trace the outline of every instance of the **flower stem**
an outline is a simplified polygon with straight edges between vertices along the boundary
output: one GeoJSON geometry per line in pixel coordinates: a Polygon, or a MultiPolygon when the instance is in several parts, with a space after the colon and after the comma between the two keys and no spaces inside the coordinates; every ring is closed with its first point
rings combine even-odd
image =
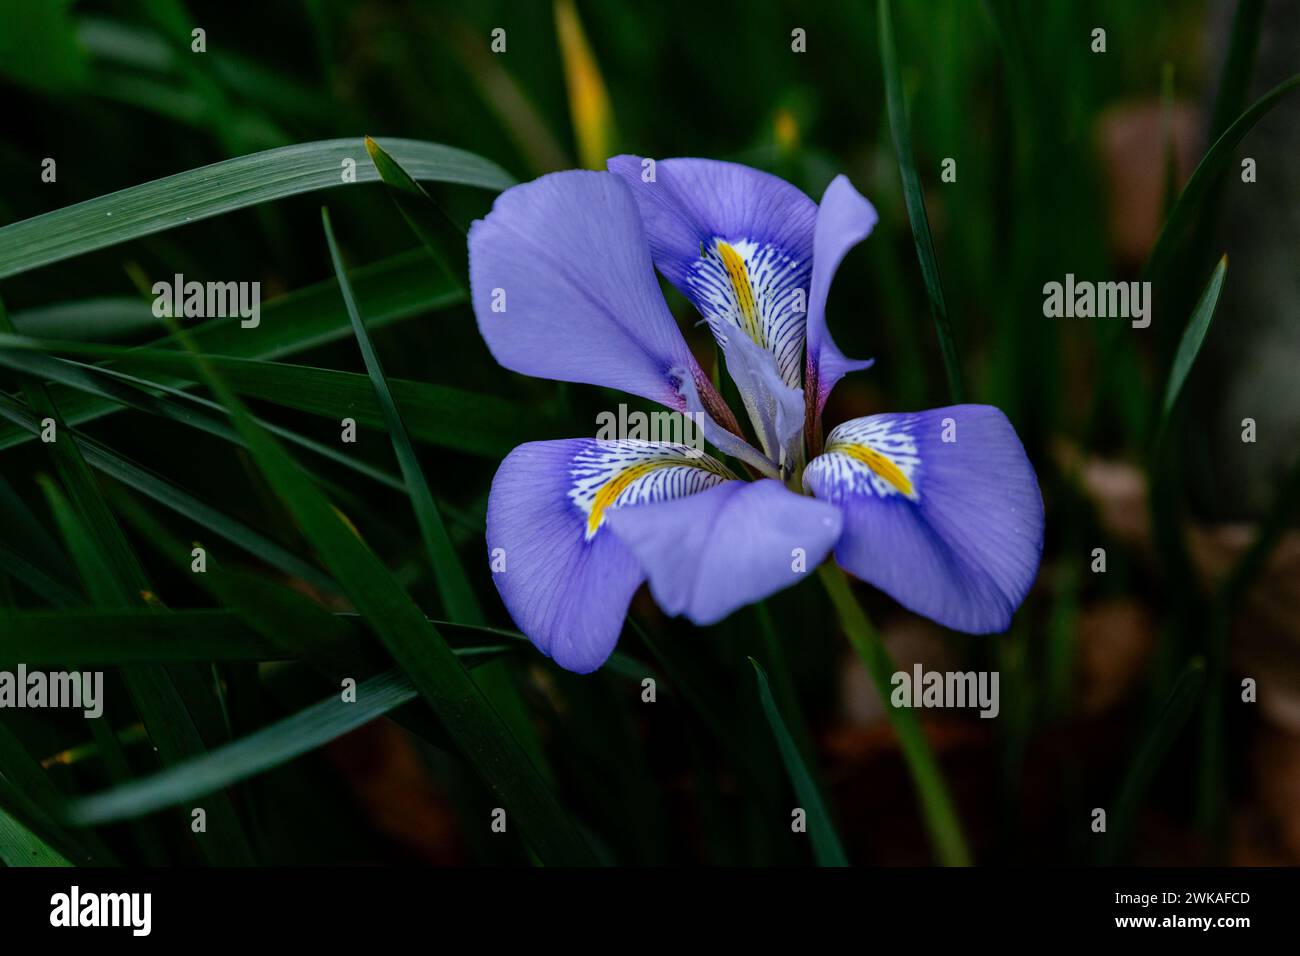
{"type": "Polygon", "coordinates": [[[879,634],[852,593],[845,573],[831,560],[819,567],[819,574],[850,642],[873,680],[898,739],[915,786],[920,796],[927,830],[939,861],[945,866],[966,866],[971,864],[970,853],[946,783],[914,710],[895,707],[891,701],[891,677],[896,667],[879,634]]]}

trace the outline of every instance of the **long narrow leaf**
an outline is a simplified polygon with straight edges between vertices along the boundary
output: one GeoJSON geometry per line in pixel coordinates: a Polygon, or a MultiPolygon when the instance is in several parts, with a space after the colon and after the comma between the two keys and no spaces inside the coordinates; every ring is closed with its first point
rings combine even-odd
{"type": "Polygon", "coordinates": [[[8,867],[70,867],[74,865],[0,806],[0,860],[8,867]]]}
{"type": "MultiPolygon", "coordinates": [[[[364,143],[351,138],[288,146],[239,157],[142,184],[0,228],[0,278],[231,211],[303,193],[342,186],[350,181],[344,174],[350,167],[357,182],[376,181],[379,174],[364,161],[364,143]]],[[[500,190],[512,186],[512,178],[495,164],[467,152],[442,145],[405,139],[384,139],[385,146],[415,178],[500,190]]]]}
{"type": "Polygon", "coordinates": [[[1174,253],[1181,245],[1189,228],[1201,210],[1202,201],[1217,178],[1232,157],[1237,146],[1258,121],[1300,85],[1300,73],[1277,85],[1261,97],[1234,121],[1215,141],[1198,164],[1179,196],[1157,239],[1143,271],[1143,278],[1154,281],[1167,266],[1174,253]]]}
{"type": "Polygon", "coordinates": [[[1102,855],[1103,861],[1109,864],[1118,862],[1130,839],[1141,799],[1192,712],[1205,681],[1206,669],[1204,660],[1195,657],[1185,668],[1176,682],[1155,724],[1137,752],[1125,775],[1111,815],[1111,826],[1102,855]]]}
{"type": "MultiPolygon", "coordinates": [[[[89,466],[43,386],[31,384],[26,391],[36,413],[53,422],[56,439],[48,446],[74,507],[64,509],[59,519],[74,557],[83,555],[83,579],[94,603],[106,607],[124,607],[143,602],[151,592],[143,569],[106,503],[89,466]]],[[[131,697],[164,764],[174,763],[204,751],[205,744],[169,672],[157,665],[123,668],[122,675],[131,697]]],[[[221,794],[211,801],[212,835],[198,842],[210,861],[219,864],[248,864],[254,859],[234,809],[228,798],[221,794]]],[[[0,304],[0,331],[13,332],[8,317],[0,304]]]]}
{"type": "Polygon", "coordinates": [[[357,684],[355,702],[345,702],[339,693],[237,741],[215,749],[205,755],[100,794],[95,794],[68,801],[63,816],[73,825],[98,825],[138,816],[191,801],[305,754],[415,699],[419,695],[406,677],[397,671],[389,671],[357,684]]]}
{"type": "Polygon", "coordinates": [[[394,203],[415,235],[455,282],[467,292],[468,265],[465,231],[448,216],[442,208],[394,158],[368,135],[364,141],[368,154],[394,203]]]}
{"type": "Polygon", "coordinates": [[[909,122],[897,57],[890,0],[878,0],[878,22],[880,48],[890,126],[898,158],[904,196],[921,269],[940,346],[952,401],[957,404],[964,401],[963,382],[952,330],[947,311],[939,268],[927,215],[923,192],[916,168],[909,122]]]}
{"type": "Polygon", "coordinates": [[[1225,278],[1228,262],[1225,254],[1216,267],[1189,319],[1176,353],[1165,390],[1161,412],[1161,429],[1165,427],[1207,335],[1215,313],[1225,278]]]}
{"type": "Polygon", "coordinates": [[[757,660],[750,658],[755,671],[761,703],[797,797],[806,813],[806,821],[815,859],[820,866],[848,866],[848,861],[824,801],[774,700],[767,676],[757,660]]]}
{"type": "MultiPolygon", "coordinates": [[[[485,620],[466,573],[450,539],[426,481],[399,410],[356,303],[326,210],[321,211],[329,249],[343,296],[383,418],[401,468],[447,617],[470,624],[483,624],[485,620]]],[[[476,678],[479,687],[547,784],[553,783],[552,772],[528,712],[504,665],[487,668],[476,678]]],[[[404,196],[408,206],[418,207],[403,214],[442,218],[426,195],[408,177],[417,194],[405,189],[390,190],[390,194],[404,196]]],[[[378,164],[388,178],[406,176],[404,170],[376,145],[371,155],[380,157],[378,164]]],[[[442,228],[436,221],[429,229],[442,228]]],[[[431,235],[427,242],[437,241],[431,235]]]]}
{"type": "Polygon", "coordinates": [[[267,483],[296,520],[359,611],[435,713],[544,862],[589,863],[595,859],[582,834],[557,801],[543,777],[438,632],[422,614],[375,555],[361,542],[319,491],[309,483],[287,453],[249,418],[241,403],[212,370],[195,357],[210,388],[229,409],[267,483]]]}
{"type": "Polygon", "coordinates": [[[469,623],[483,623],[483,617],[466,574],[451,542],[430,490],[376,353],[356,304],[343,261],[336,242],[327,210],[322,209],[322,220],[330,255],[358,344],[403,476],[443,605],[449,617],[469,623]]]}
{"type": "MultiPolygon", "coordinates": [[[[97,441],[64,426],[63,432],[71,437],[89,465],[234,543],[242,549],[289,574],[324,590],[335,591],[337,587],[326,574],[239,520],[216,509],[162,477],[141,466],[97,441]]],[[[33,434],[39,434],[40,425],[35,415],[12,399],[0,395],[0,415],[33,434]]]]}
{"type": "MultiPolygon", "coordinates": [[[[391,393],[412,435],[423,442],[493,458],[499,457],[524,440],[558,434],[558,426],[553,416],[522,408],[502,398],[442,385],[390,378],[391,393]]],[[[205,359],[221,373],[235,393],[338,420],[341,410],[364,426],[379,427],[385,425],[382,410],[366,374],[205,353],[205,359]]],[[[0,335],[0,362],[4,351],[54,353],[112,360],[100,373],[148,375],[151,384],[162,389],[191,384],[197,378],[188,357],[168,349],[142,348],[131,349],[114,346],[0,335]]],[[[89,389],[93,397],[78,393],[68,404],[103,413],[122,396],[108,396],[101,380],[99,389],[89,389]]],[[[12,437],[0,430],[0,448],[17,443],[28,434],[19,430],[12,437]]],[[[41,373],[72,388],[81,388],[44,368],[41,373]]],[[[85,414],[68,419],[73,424],[96,416],[85,414]]],[[[21,370],[20,358],[11,358],[4,363],[21,370]]],[[[89,382],[84,374],[78,381],[89,382]]]]}

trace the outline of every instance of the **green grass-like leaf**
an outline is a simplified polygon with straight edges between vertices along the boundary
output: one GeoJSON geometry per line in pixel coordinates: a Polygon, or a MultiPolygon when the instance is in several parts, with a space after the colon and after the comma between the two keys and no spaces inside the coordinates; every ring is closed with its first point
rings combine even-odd
{"type": "Polygon", "coordinates": [[[1202,202],[1219,175],[1233,156],[1237,146],[1258,121],[1300,85],[1299,73],[1268,91],[1238,117],[1215,141],[1199,162],[1181,193],[1160,233],[1143,270],[1143,278],[1155,282],[1168,266],[1176,252],[1182,245],[1191,226],[1202,209],[1202,202]]]}
{"type": "Polygon", "coordinates": [[[938,859],[944,866],[967,866],[971,864],[971,856],[954,803],[941,769],[929,744],[914,709],[894,706],[891,699],[891,676],[898,669],[879,635],[852,593],[847,575],[832,561],[819,566],[818,573],[833,604],[845,633],[871,678],[894,730],[920,798],[924,820],[938,859]]]}
{"type": "Polygon", "coordinates": [[[848,861],[825,803],[774,700],[767,676],[760,664],[751,657],[750,662],[754,668],[762,705],[797,797],[806,812],[808,830],[816,862],[822,866],[849,866],[848,861]]]}
{"type": "MultiPolygon", "coordinates": [[[[237,359],[275,360],[351,336],[350,323],[337,292],[337,283],[331,279],[265,302],[257,329],[242,329],[238,318],[211,319],[189,333],[201,352],[237,359]]],[[[440,273],[422,250],[361,266],[353,274],[356,296],[372,330],[432,310],[445,308],[463,301],[464,295],[453,281],[440,273]]],[[[54,386],[50,393],[69,424],[78,425],[120,410],[119,404],[54,386]]],[[[0,450],[31,440],[32,436],[26,429],[0,425],[0,450]]],[[[158,348],[175,348],[176,341],[170,335],[153,344],[158,348]]],[[[306,394],[315,396],[330,386],[329,382],[317,382],[306,394]]],[[[279,393],[287,396],[304,383],[287,383],[279,393]]],[[[359,389],[369,393],[369,385],[364,376],[357,376],[359,389]]],[[[192,366],[185,369],[190,381],[194,379],[192,366]]],[[[176,379],[168,383],[177,385],[186,379],[176,379]]],[[[237,383],[240,377],[232,371],[232,379],[237,383]]]]}
{"type": "Polygon", "coordinates": [[[273,438],[254,423],[237,398],[196,355],[204,380],[228,409],[268,485],[291,514],[370,627],[411,680],[490,789],[494,792],[540,859],[548,863],[590,863],[595,859],[583,836],[548,787],[540,773],[447,644],[380,562],[273,438]]]}
{"type": "MultiPolygon", "coordinates": [[[[29,402],[38,415],[53,422],[56,437],[48,446],[69,500],[56,492],[48,497],[93,604],[107,608],[147,604],[152,590],[139,561],[105,501],[89,465],[42,384],[29,384],[26,389],[29,402]]],[[[186,675],[173,674],[155,664],[122,669],[122,678],[164,765],[174,763],[205,750],[202,736],[175,682],[186,675]]],[[[211,833],[198,841],[208,859],[217,864],[248,864],[255,860],[233,806],[224,794],[210,800],[211,833]]],[[[13,332],[7,315],[0,304],[0,331],[13,332]]],[[[50,482],[47,494],[55,488],[50,482]]]]}
{"type": "Polygon", "coordinates": [[[361,353],[403,476],[443,605],[451,619],[476,624],[483,623],[483,617],[466,574],[452,544],[437,508],[377,355],[358,309],[335,238],[327,209],[322,209],[322,220],[328,246],[343,297],[361,353]]]}
{"type": "MultiPolygon", "coordinates": [[[[356,183],[378,180],[376,169],[365,162],[364,142],[350,138],[286,146],[220,162],[129,188],[0,228],[0,279],[12,275],[210,217],[302,193],[343,186],[344,162],[353,160],[356,183]]],[[[415,140],[385,139],[386,147],[415,178],[501,190],[513,184],[512,178],[494,163],[459,149],[415,140]]]]}
{"type": "Polygon", "coordinates": [[[890,0],[878,0],[878,24],[880,48],[890,127],[898,158],[904,196],[920,265],[939,342],[951,399],[956,404],[964,401],[963,380],[952,330],[947,311],[939,268],[927,215],[923,191],[916,168],[909,121],[897,56],[890,0]]]}
{"type": "MultiPolygon", "coordinates": [[[[471,624],[483,624],[485,620],[466,573],[448,535],[416,455],[403,418],[363,320],[335,240],[327,211],[321,211],[331,256],[352,326],[361,351],[383,422],[393,444],[429,558],[441,600],[449,618],[471,624]]],[[[503,667],[486,668],[477,683],[548,784],[552,773],[526,708],[503,667]]],[[[437,256],[436,243],[447,240],[445,219],[427,195],[388,154],[367,138],[367,146],[388,183],[399,183],[389,190],[409,222],[431,220],[415,230],[437,256]]],[[[457,412],[453,408],[435,406],[441,423],[457,412]]],[[[470,424],[478,414],[472,411],[465,417],[470,424]]],[[[456,239],[455,244],[464,249],[464,240],[456,239]]]]}
{"type": "Polygon", "coordinates": [[[1109,864],[1118,862],[1131,837],[1141,799],[1194,709],[1206,677],[1206,662],[1198,657],[1189,662],[1178,678],[1155,723],[1136,754],[1125,775],[1111,815],[1111,823],[1102,855],[1103,862],[1109,864]]]}
{"type": "Polygon", "coordinates": [[[1220,260],[1191,314],[1175,355],[1165,390],[1161,412],[1161,428],[1166,427],[1182,389],[1207,335],[1216,310],[1226,273],[1228,262],[1226,254],[1220,260]]]}
{"type": "MultiPolygon", "coordinates": [[[[89,465],[197,523],[288,574],[327,591],[335,591],[337,586],[317,568],[239,520],[210,505],[171,482],[97,441],[65,426],[61,430],[70,437],[89,465]]],[[[0,415],[32,435],[40,434],[39,419],[27,408],[7,397],[0,395],[0,415]]]]}
{"type": "MultiPolygon", "coordinates": [[[[169,349],[137,348],[0,335],[0,363],[103,399],[190,423],[186,411],[177,416],[168,401],[142,408],[143,396],[112,388],[104,376],[148,376],[134,384],[163,390],[189,386],[198,378],[188,357],[169,349]],[[111,360],[103,368],[77,371],[27,359],[33,351],[111,360]]],[[[524,440],[557,433],[555,418],[495,396],[452,387],[402,379],[389,379],[391,393],[413,437],[430,444],[496,459],[524,440]]],[[[368,376],[352,372],[251,359],[205,354],[205,359],[220,372],[237,394],[336,419],[344,412],[365,427],[385,427],[385,418],[368,376]]],[[[355,469],[348,458],[312,442],[313,450],[355,469]]],[[[307,440],[267,424],[281,436],[306,447],[307,440]]],[[[199,398],[176,396],[189,403],[217,407],[199,398]]]]}
{"type": "Polygon", "coordinates": [[[70,867],[74,865],[55,849],[26,827],[0,806],[0,860],[8,867],[70,867]]]}
{"type": "Polygon", "coordinates": [[[366,149],[393,202],[411,229],[427,250],[453,279],[468,293],[468,265],[465,232],[394,158],[368,135],[365,139],[366,149]]]}

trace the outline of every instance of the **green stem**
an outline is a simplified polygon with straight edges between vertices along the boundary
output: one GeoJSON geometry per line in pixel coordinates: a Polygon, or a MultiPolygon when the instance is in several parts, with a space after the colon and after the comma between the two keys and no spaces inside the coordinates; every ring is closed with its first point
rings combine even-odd
{"type": "Polygon", "coordinates": [[[891,701],[891,677],[897,668],[879,635],[851,591],[847,577],[837,565],[828,561],[819,568],[819,574],[852,646],[864,664],[876,687],[900,744],[910,773],[921,799],[925,823],[939,861],[945,866],[966,866],[971,864],[971,855],[946,784],[914,710],[894,707],[891,701]]]}

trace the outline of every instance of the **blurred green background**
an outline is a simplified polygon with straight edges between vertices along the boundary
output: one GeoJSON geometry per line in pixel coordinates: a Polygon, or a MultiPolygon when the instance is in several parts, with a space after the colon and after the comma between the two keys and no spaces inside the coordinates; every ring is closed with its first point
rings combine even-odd
{"type": "MultiPolygon", "coordinates": [[[[983,639],[946,632],[865,587],[858,592],[900,668],[999,670],[1001,716],[929,711],[921,716],[976,862],[1300,863],[1300,548],[1289,529],[1299,432],[1296,105],[1286,97],[1255,122],[1188,209],[1188,226],[1161,270],[1145,271],[1162,224],[1209,146],[1253,101],[1297,71],[1297,3],[896,1],[892,12],[914,152],[969,400],[998,404],[1014,423],[1040,476],[1048,517],[1040,579],[1009,634],[983,639]],[[1096,281],[1152,279],[1154,323],[1043,318],[1043,285],[1069,274],[1096,281]],[[1218,311],[1177,408],[1162,415],[1164,389],[1189,317],[1222,254],[1230,258],[1218,311]],[[1257,160],[1258,181],[1241,182],[1241,158],[1257,160]],[[1096,807],[1110,813],[1107,835],[1091,829],[1096,807]],[[1255,443],[1240,440],[1245,417],[1258,423],[1255,443]],[[956,182],[940,181],[944,159],[956,159],[956,182]],[[1242,702],[1242,678],[1257,682],[1257,700],[1242,702]],[[1106,573],[1093,573],[1094,548],[1106,549],[1106,573]]],[[[13,2],[0,2],[0,226],[228,158],[293,144],[350,137],[364,166],[363,134],[443,143],[494,161],[520,181],[622,152],[731,159],[781,174],[814,198],[842,171],[880,210],[880,225],[839,270],[829,318],[842,350],[878,361],[837,388],[825,420],[948,404],[948,391],[887,117],[876,3],[310,2],[13,2]],[[192,28],[205,30],[206,52],[192,53],[192,28]],[[57,161],[56,181],[41,181],[42,159],[57,161]]],[[[794,794],[745,657],[761,660],[853,863],[916,864],[935,860],[913,785],[882,708],[817,582],[810,582],[705,631],[663,616],[644,592],[635,599],[619,665],[579,679],[517,643],[476,673],[602,861],[626,863],[811,863],[808,836],[789,832],[794,794]],[[641,677],[658,676],[658,701],[642,702],[641,677]]],[[[595,389],[524,379],[494,364],[460,295],[378,182],[283,198],[10,275],[0,256],[0,295],[22,336],[136,346],[169,334],[150,314],[149,286],[171,278],[262,282],[263,328],[200,341],[206,351],[268,335],[284,345],[247,358],[356,373],[306,394],[290,379],[237,389],[260,417],[395,476],[394,450],[373,408],[353,446],[337,440],[367,370],[346,322],[318,212],[325,202],[389,379],[415,383],[403,408],[438,508],[490,625],[512,627],[491,585],[481,536],[487,489],[499,460],[518,441],[592,434],[597,413],[624,399],[595,389]],[[297,334],[328,310],[333,334],[297,334]]],[[[27,832],[76,862],[520,863],[534,860],[517,829],[490,831],[494,798],[418,701],[223,790],[221,815],[210,798],[87,829],[68,822],[63,801],[157,772],[159,763],[119,678],[110,675],[108,714],[123,762],[77,716],[0,712],[0,807],[27,832]],[[191,833],[188,809],[209,807],[209,834],[191,833]]],[[[287,592],[336,613],[350,609],[338,592],[222,539],[193,515],[101,474],[96,481],[165,607],[284,614],[292,652],[276,663],[207,657],[167,668],[206,748],[213,751],[330,696],[341,673],[363,679],[392,666],[377,643],[358,656],[359,673],[313,657],[307,611],[277,604],[287,592]],[[207,545],[225,587],[197,583],[188,566],[191,541],[207,545]]],[[[9,420],[0,433],[0,668],[16,665],[47,610],[80,606],[96,591],[36,476],[72,491],[46,448],[9,420]]],[[[78,423],[83,433],[319,568],[319,558],[244,450],[187,423],[131,410],[78,423]]],[[[303,454],[332,500],[428,615],[451,620],[404,496],[335,461],[303,454]]],[[[490,208],[491,191],[435,182],[427,190],[461,227],[490,208]]],[[[7,346],[3,388],[20,409],[45,373],[7,346]]],[[[129,649],[132,627],[80,612],[81,639],[129,649]]],[[[706,368],[714,346],[680,295],[668,298],[706,368]]],[[[48,393],[64,413],[86,398],[65,384],[48,393]]],[[[447,628],[452,644],[473,647],[483,635],[447,628]]],[[[156,382],[177,369],[130,370],[156,382]]]]}

